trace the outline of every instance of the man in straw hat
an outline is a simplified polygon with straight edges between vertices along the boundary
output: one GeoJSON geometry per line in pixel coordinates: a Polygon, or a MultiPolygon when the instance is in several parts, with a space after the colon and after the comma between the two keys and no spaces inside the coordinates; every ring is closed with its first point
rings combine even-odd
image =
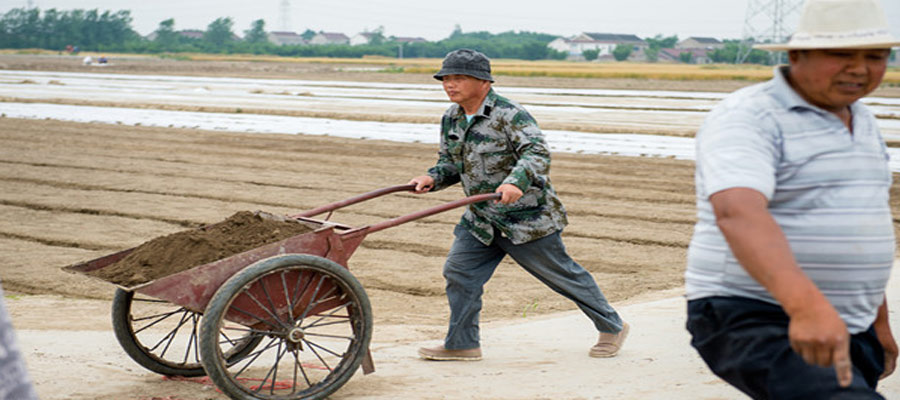
{"type": "Polygon", "coordinates": [[[788,51],[789,65],[777,68],[773,80],[736,91],[712,110],[697,135],[696,183],[698,219],[688,252],[686,291],[691,342],[714,373],[752,397],[760,399],[882,399],[875,389],[878,381],[894,371],[898,350],[889,325],[885,289],[894,259],[895,241],[889,202],[891,179],[886,148],[872,113],[858,100],[877,88],[884,75],[891,47],[900,45],[890,34],[878,0],[807,0],[797,31],[787,44],[762,45],[757,48],[788,51]]]}
{"type": "Polygon", "coordinates": [[[565,210],[549,180],[550,153],[537,123],[523,107],[493,92],[490,60],[482,53],[467,49],[459,49],[448,54],[435,78],[441,81],[446,94],[454,104],[442,116],[439,156],[436,164],[424,175],[412,179],[418,193],[440,190],[459,182],[467,196],[494,192],[503,194],[499,201],[471,204],[454,230],[455,237],[443,270],[450,309],[449,329],[441,346],[419,349],[419,356],[428,360],[476,361],[481,359],[479,325],[483,288],[503,258],[508,254],[521,266],[552,289],[573,301],[591,320],[599,333],[598,342],[588,351],[591,357],[613,357],[618,353],[628,332],[628,327],[604,297],[590,273],[568,256],[559,234],[567,222],[565,210]]]}

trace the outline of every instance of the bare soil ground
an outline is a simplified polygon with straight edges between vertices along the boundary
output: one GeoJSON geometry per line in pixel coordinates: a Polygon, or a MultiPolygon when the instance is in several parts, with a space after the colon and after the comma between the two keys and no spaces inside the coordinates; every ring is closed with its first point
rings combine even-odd
{"type": "MultiPolygon", "coordinates": [[[[319,137],[245,134],[23,120],[0,118],[0,180],[5,188],[0,195],[0,272],[6,291],[33,294],[53,293],[77,297],[110,298],[112,285],[60,271],[60,267],[138,245],[153,238],[224,219],[237,211],[257,209],[277,214],[295,213],[382,187],[402,184],[434,164],[435,146],[319,137]]],[[[645,292],[680,286],[684,254],[693,221],[692,164],[686,161],[556,154],[551,177],[568,208],[571,222],[563,237],[573,257],[591,271],[613,302],[645,292]]],[[[385,322],[439,323],[446,317],[441,268],[461,211],[454,210],[370,235],[350,259],[351,269],[373,297],[376,319],[385,322]]],[[[541,313],[573,309],[571,304],[507,261],[487,287],[485,319],[513,318],[525,311],[541,313]]],[[[461,190],[454,188],[428,195],[394,194],[337,211],[333,220],[356,226],[374,223],[463,197],[461,190]]]]}
{"type": "MultiPolygon", "coordinates": [[[[108,318],[108,310],[90,299],[110,300],[115,286],[85,276],[62,272],[61,267],[133,247],[156,237],[221,220],[241,210],[261,210],[276,214],[292,214],[382,187],[403,184],[435,163],[436,146],[326,137],[253,134],[0,118],[0,275],[6,294],[29,299],[29,310],[11,307],[16,329],[107,329],[88,322],[108,318]],[[72,306],[81,311],[41,317],[72,306]]],[[[562,235],[571,255],[591,272],[611,302],[622,302],[681,286],[686,250],[694,221],[693,163],[688,161],[554,153],[551,178],[569,212],[570,225],[562,235]]],[[[369,235],[350,259],[350,269],[361,282],[372,300],[376,326],[408,326],[419,334],[440,339],[447,316],[441,269],[461,210],[454,210],[369,235]]],[[[169,60],[142,61],[115,60],[116,66],[103,72],[245,76],[335,80],[428,81],[428,76],[375,73],[338,72],[333,65],[303,65],[304,71],[294,64],[248,63],[188,63],[169,60]]],[[[506,259],[486,288],[482,321],[489,323],[577,309],[571,304],[506,259]]],[[[337,211],[331,219],[358,227],[461,198],[461,189],[453,188],[428,195],[394,194],[337,211]]],[[[0,69],[67,70],[74,60],[60,57],[0,57],[0,69]]],[[[514,85],[601,87],[647,86],[648,82],[538,79],[516,79],[514,85]]],[[[891,208],[900,216],[900,196],[896,185],[891,208]]],[[[714,90],[708,81],[689,84],[700,90],[714,90]]],[[[196,398],[208,398],[209,394],[182,389],[196,398]]],[[[743,83],[719,83],[723,91],[743,83]]],[[[141,391],[127,391],[124,398],[135,398],[141,391]]],[[[671,82],[670,90],[690,83],[671,82]]],[[[160,382],[155,380],[146,387],[158,389],[160,382]]],[[[84,70],[76,63],[70,70],[84,70]]]]}

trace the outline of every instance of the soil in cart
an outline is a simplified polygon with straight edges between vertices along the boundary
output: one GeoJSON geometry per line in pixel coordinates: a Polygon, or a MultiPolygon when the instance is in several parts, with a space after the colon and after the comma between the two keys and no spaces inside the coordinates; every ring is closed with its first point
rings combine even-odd
{"type": "Polygon", "coordinates": [[[259,212],[241,211],[231,216],[222,222],[196,229],[187,230],[153,239],[138,246],[127,256],[118,262],[88,273],[104,280],[127,287],[144,283],[271,243],[313,231],[313,228],[290,219],[283,219],[259,212]]]}

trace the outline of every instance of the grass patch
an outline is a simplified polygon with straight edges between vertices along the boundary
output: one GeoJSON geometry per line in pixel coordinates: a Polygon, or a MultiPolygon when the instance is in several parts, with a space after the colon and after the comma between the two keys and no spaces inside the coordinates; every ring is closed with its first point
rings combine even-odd
{"type": "Polygon", "coordinates": [[[158,56],[161,59],[166,59],[180,61],[189,61],[193,59],[191,57],[182,54],[172,53],[165,53],[158,56]]]}

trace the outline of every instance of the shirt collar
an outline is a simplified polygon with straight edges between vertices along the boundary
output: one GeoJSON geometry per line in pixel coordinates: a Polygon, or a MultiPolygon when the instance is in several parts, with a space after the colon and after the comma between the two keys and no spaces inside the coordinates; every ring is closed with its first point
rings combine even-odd
{"type": "Polygon", "coordinates": [[[775,67],[773,77],[771,81],[773,89],[773,96],[788,109],[801,108],[808,108],[819,111],[824,111],[808,102],[799,95],[790,84],[787,77],[789,73],[789,66],[782,65],[775,67]]]}
{"type": "MultiPolygon", "coordinates": [[[[498,96],[496,94],[493,90],[493,88],[491,88],[485,98],[481,105],[474,115],[475,116],[479,116],[490,117],[493,108],[498,96]]],[[[465,112],[463,108],[457,104],[455,107],[457,108],[456,113],[457,118],[465,118],[465,112]]]]}

